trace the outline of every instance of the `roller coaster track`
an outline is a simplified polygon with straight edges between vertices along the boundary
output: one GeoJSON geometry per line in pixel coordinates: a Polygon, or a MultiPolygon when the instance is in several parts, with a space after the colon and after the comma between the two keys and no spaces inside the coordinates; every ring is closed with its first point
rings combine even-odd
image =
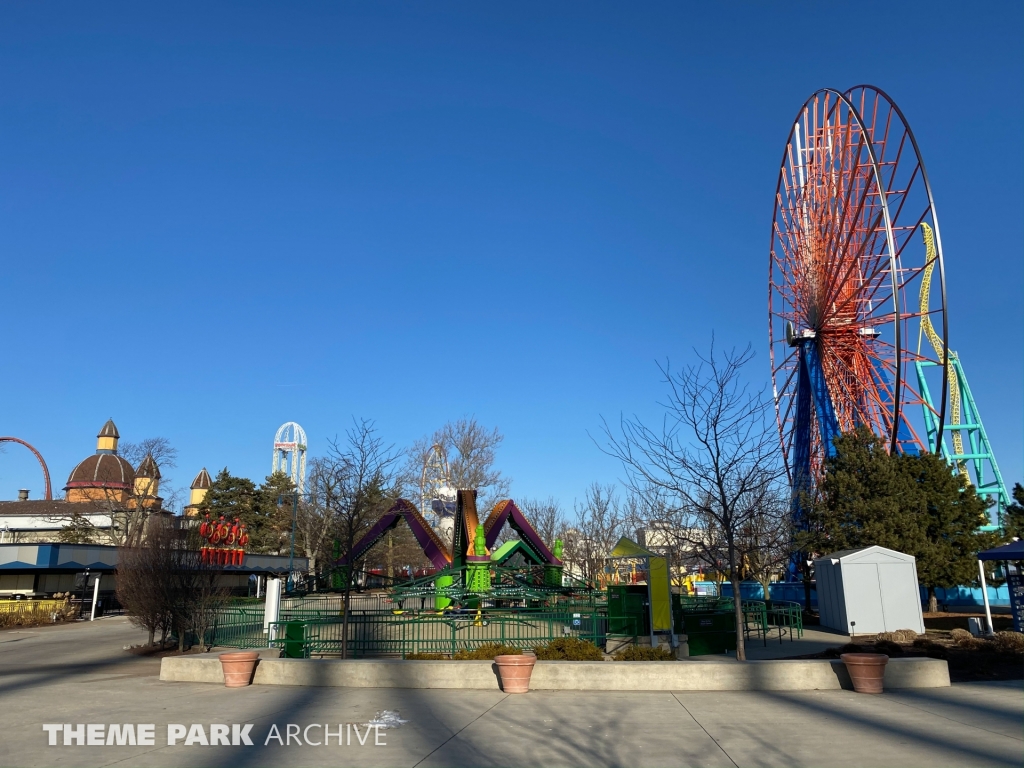
{"type": "Polygon", "coordinates": [[[38,461],[43,471],[45,485],[44,500],[52,500],[52,496],[50,476],[46,463],[39,451],[27,442],[19,438],[11,436],[0,436],[0,443],[7,442],[12,442],[20,444],[26,447],[32,452],[38,461]]]}
{"type": "MultiPolygon", "coordinates": [[[[942,339],[937,335],[928,313],[932,275],[937,259],[933,229],[926,223],[922,222],[921,226],[926,250],[926,265],[923,275],[919,293],[921,317],[921,334],[926,336],[941,364],[946,365],[950,403],[950,425],[955,427],[961,424],[961,394],[957,375],[951,359],[944,359],[942,339]]],[[[959,429],[951,429],[951,436],[955,455],[964,454],[963,435],[959,429]]],[[[971,482],[966,462],[959,459],[956,463],[957,469],[970,485],[971,482]]],[[[949,349],[949,358],[956,357],[956,353],[949,349]]],[[[918,352],[920,352],[921,339],[919,334],[918,352]]],[[[937,453],[940,447],[934,446],[937,453]]]]}

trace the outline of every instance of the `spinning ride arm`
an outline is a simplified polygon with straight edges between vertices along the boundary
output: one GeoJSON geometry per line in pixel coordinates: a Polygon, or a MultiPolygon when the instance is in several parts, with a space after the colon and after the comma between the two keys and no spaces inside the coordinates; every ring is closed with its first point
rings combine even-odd
{"type": "Polygon", "coordinates": [[[512,500],[504,500],[497,503],[484,524],[485,539],[488,549],[492,548],[503,525],[507,522],[519,535],[524,545],[535,553],[540,561],[553,565],[562,565],[562,561],[554,556],[523,514],[512,500]]]}
{"type": "Polygon", "coordinates": [[[362,557],[404,518],[427,557],[438,570],[446,568],[451,564],[451,557],[440,538],[412,503],[404,499],[399,499],[391,509],[355,544],[350,552],[336,561],[335,566],[348,566],[362,557]]]}

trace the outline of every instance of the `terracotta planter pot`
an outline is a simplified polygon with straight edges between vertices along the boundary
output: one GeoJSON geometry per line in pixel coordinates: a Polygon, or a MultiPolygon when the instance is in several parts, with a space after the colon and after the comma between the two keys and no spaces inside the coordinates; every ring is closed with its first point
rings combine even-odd
{"type": "Polygon", "coordinates": [[[885,667],[889,659],[886,654],[866,653],[847,653],[841,655],[841,659],[845,664],[851,678],[855,691],[860,693],[879,694],[883,692],[885,667]]]}
{"type": "Polygon", "coordinates": [[[502,691],[508,693],[526,693],[529,689],[529,684],[533,668],[536,662],[536,656],[524,654],[520,655],[501,655],[494,657],[498,668],[502,691]]]}
{"type": "Polygon", "coordinates": [[[229,652],[218,654],[221,663],[226,687],[244,687],[251,684],[255,668],[259,658],[259,653],[255,651],[241,651],[237,652],[229,652]]]}

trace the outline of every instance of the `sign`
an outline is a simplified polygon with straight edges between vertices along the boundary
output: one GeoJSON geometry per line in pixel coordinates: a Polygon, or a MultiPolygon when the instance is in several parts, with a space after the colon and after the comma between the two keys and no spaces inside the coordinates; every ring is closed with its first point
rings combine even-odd
{"type": "Polygon", "coordinates": [[[1009,593],[1014,629],[1015,633],[1024,631],[1024,575],[1017,573],[1007,575],[1007,584],[1009,593]]]}

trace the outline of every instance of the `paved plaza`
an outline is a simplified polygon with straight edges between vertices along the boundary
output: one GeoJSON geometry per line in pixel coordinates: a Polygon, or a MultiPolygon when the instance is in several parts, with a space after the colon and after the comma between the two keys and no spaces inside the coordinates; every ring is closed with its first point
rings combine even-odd
{"type": "MultiPolygon", "coordinates": [[[[535,692],[511,697],[498,691],[363,689],[256,686],[235,691],[208,684],[158,682],[159,662],[123,653],[122,646],[145,639],[120,616],[82,624],[0,632],[0,695],[5,721],[0,738],[0,766],[749,766],[1020,766],[1024,760],[1024,697],[1021,682],[960,684],[944,689],[903,690],[874,697],[843,691],[712,693],[535,692]],[[56,746],[48,746],[43,724],[156,724],[154,746],[64,746],[59,732],[56,746]],[[251,724],[252,746],[167,746],[167,724],[203,724],[251,724]],[[367,742],[361,747],[349,728],[348,744],[324,746],[263,744],[274,724],[285,738],[288,726],[355,724],[367,742]],[[379,733],[384,746],[374,746],[363,725],[382,710],[397,710],[406,723],[379,733]]],[[[306,730],[310,741],[318,741],[323,728],[306,730]]]]}

